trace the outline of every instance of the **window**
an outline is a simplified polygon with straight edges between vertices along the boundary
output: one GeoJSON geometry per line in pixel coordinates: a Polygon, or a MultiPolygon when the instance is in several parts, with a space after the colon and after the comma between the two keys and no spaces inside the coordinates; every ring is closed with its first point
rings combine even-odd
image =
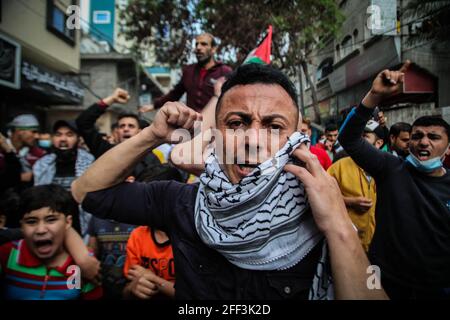
{"type": "MultiPolygon", "coordinates": [[[[75,44],[75,40],[76,32],[75,28],[68,28],[66,22],[69,16],[60,7],[56,5],[54,0],[47,0],[47,29],[61,39],[72,46],[76,45],[75,44]]],[[[74,3],[74,1],[71,2],[74,3]]]]}
{"type": "Polygon", "coordinates": [[[333,60],[330,56],[329,58],[327,58],[322,61],[317,69],[316,75],[317,81],[319,81],[329,75],[333,70],[333,60]]]}
{"type": "Polygon", "coordinates": [[[52,11],[53,17],[52,16],[53,22],[53,27],[59,31],[59,32],[64,33],[65,31],[64,24],[65,16],[63,12],[57,8],[53,8],[53,13],[52,11]]]}
{"type": "Polygon", "coordinates": [[[354,29],[353,33],[354,43],[356,44],[358,39],[358,35],[359,33],[358,29],[354,29]]]}
{"type": "Polygon", "coordinates": [[[94,11],[93,14],[93,22],[96,24],[110,24],[111,22],[111,12],[107,11],[94,11]]]}
{"type": "Polygon", "coordinates": [[[341,57],[343,58],[345,57],[353,51],[353,44],[352,37],[349,35],[347,35],[343,40],[341,44],[341,57]]]}
{"type": "Polygon", "coordinates": [[[338,43],[336,46],[336,60],[340,60],[341,56],[340,51],[340,46],[338,43]]]}

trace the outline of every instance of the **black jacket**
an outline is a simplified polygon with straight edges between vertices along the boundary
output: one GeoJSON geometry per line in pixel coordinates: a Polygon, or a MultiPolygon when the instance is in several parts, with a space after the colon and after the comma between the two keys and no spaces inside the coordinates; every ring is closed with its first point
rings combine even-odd
{"type": "Polygon", "coordinates": [[[18,189],[21,184],[21,164],[15,153],[13,152],[6,153],[0,152],[0,195],[9,188],[13,188],[18,189]]]}
{"type": "Polygon", "coordinates": [[[221,254],[205,245],[198,235],[194,220],[194,211],[198,185],[186,184],[170,181],[146,183],[124,183],[109,189],[88,193],[83,203],[83,208],[97,217],[137,225],[145,225],[165,231],[169,236],[172,244],[176,274],[175,290],[177,299],[287,299],[291,298],[302,299],[307,299],[321,254],[322,242],[317,245],[303,260],[294,267],[281,271],[255,271],[242,269],[230,263],[221,254]]]}

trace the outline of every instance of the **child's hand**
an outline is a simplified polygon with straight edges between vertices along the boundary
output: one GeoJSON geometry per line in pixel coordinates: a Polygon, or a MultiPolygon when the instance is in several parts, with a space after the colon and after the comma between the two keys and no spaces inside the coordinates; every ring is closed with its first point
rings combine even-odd
{"type": "Polygon", "coordinates": [[[157,276],[149,269],[147,269],[139,265],[134,265],[130,267],[127,275],[127,279],[131,281],[130,284],[130,292],[136,297],[140,299],[150,299],[159,292],[160,288],[165,285],[159,283],[161,279],[157,276]]]}
{"type": "Polygon", "coordinates": [[[129,268],[129,270],[127,276],[126,276],[128,280],[133,281],[134,279],[138,278],[144,273],[147,271],[145,268],[139,265],[134,265],[129,268]]]}

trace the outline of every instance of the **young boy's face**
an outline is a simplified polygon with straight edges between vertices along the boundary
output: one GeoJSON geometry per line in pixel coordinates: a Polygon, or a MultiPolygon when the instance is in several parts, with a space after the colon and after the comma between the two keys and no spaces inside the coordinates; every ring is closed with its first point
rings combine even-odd
{"type": "Polygon", "coordinates": [[[23,219],[21,221],[21,226],[25,240],[32,253],[38,258],[42,260],[50,260],[54,258],[63,251],[64,239],[66,230],[69,229],[72,223],[72,216],[66,216],[62,213],[51,211],[49,207],[45,207],[40,209],[32,211],[24,215],[23,219]]]}

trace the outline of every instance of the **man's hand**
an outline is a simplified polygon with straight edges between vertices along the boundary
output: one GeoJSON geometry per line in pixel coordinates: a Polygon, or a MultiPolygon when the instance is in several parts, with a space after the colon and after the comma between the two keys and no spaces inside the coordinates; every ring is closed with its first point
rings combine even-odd
{"type": "Polygon", "coordinates": [[[362,102],[365,106],[369,108],[373,108],[380,104],[384,100],[391,97],[399,94],[403,92],[403,85],[405,72],[409,69],[411,63],[408,59],[398,71],[391,71],[387,69],[379,73],[373,82],[372,87],[365,97],[362,102]]]}
{"type": "Polygon", "coordinates": [[[28,182],[32,181],[33,177],[33,172],[31,171],[27,172],[22,172],[21,175],[21,181],[24,182],[28,182]]]}
{"type": "Polygon", "coordinates": [[[315,221],[319,229],[325,234],[334,228],[347,227],[351,224],[343,199],[341,192],[335,179],[328,174],[321,165],[317,157],[309,151],[305,145],[302,145],[294,151],[293,155],[301,161],[305,163],[305,167],[289,164],[285,166],[285,171],[292,173],[304,184],[315,221]]]}
{"type": "Polygon", "coordinates": [[[143,113],[149,112],[154,110],[155,109],[153,104],[147,104],[149,105],[144,105],[139,108],[138,112],[142,114],[143,113]]]}
{"type": "Polygon", "coordinates": [[[103,99],[103,102],[109,106],[110,106],[115,103],[121,104],[125,104],[129,101],[130,97],[129,93],[127,91],[120,88],[117,88],[112,95],[108,96],[107,98],[103,99]]]}
{"type": "Polygon", "coordinates": [[[172,141],[172,134],[177,129],[185,129],[189,131],[193,130],[195,121],[202,121],[202,115],[180,102],[166,102],[156,115],[152,124],[149,128],[154,137],[162,143],[177,143],[181,141],[172,141]]]}
{"type": "Polygon", "coordinates": [[[226,78],[222,76],[223,77],[218,78],[214,83],[214,96],[215,96],[219,97],[221,95],[221,91],[222,87],[226,80],[226,78]]]}
{"type": "Polygon", "coordinates": [[[292,173],[303,182],[312,211],[313,216],[318,227],[324,234],[327,240],[335,295],[335,299],[386,299],[387,297],[383,289],[370,290],[367,285],[368,274],[367,269],[370,264],[364,252],[359,239],[349,217],[339,188],[335,179],[326,173],[320,164],[316,156],[310,153],[306,146],[302,145],[294,151],[293,155],[305,163],[305,167],[289,164],[285,166],[285,170],[292,173]]]}
{"type": "Polygon", "coordinates": [[[8,144],[6,138],[0,132],[0,151],[7,153],[13,152],[13,151],[12,147],[8,144]]]}
{"type": "Polygon", "coordinates": [[[347,207],[354,209],[357,213],[362,214],[366,212],[372,207],[373,203],[371,199],[363,197],[344,197],[344,201],[347,207]]]}
{"type": "Polygon", "coordinates": [[[139,266],[135,265],[135,266],[131,267],[128,273],[127,278],[131,281],[130,286],[130,290],[133,295],[140,299],[150,299],[159,292],[159,285],[156,281],[156,276],[151,270],[145,269],[139,266]]]}

